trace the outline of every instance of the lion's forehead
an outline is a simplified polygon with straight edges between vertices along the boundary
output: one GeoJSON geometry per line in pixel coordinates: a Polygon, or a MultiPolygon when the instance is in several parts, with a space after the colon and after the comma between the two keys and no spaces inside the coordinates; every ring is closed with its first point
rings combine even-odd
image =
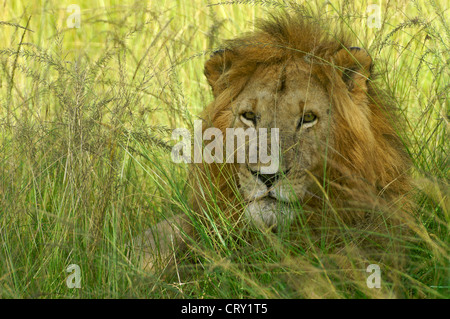
{"type": "Polygon", "coordinates": [[[307,110],[314,111],[320,113],[329,108],[329,101],[328,96],[325,90],[319,82],[313,75],[302,69],[297,69],[283,70],[280,66],[275,71],[274,66],[268,66],[257,70],[250,79],[248,83],[236,100],[234,104],[235,114],[244,111],[251,111],[264,114],[270,117],[277,116],[284,116],[286,117],[299,116],[307,110]],[[279,75],[285,71],[285,75],[279,75]],[[280,85],[281,80],[285,83],[280,85]]]}

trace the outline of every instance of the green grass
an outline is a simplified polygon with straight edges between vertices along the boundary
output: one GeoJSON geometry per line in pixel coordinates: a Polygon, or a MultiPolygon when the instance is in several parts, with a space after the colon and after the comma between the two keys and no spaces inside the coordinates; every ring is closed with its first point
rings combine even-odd
{"type": "MultiPolygon", "coordinates": [[[[209,234],[205,225],[196,225],[204,244],[181,261],[175,270],[164,276],[143,272],[137,265],[138,256],[127,246],[132,239],[159,220],[176,213],[189,213],[186,167],[170,160],[171,130],[176,127],[189,127],[196,116],[213,97],[203,74],[203,65],[212,50],[224,40],[253,29],[255,20],[279,9],[281,1],[245,1],[209,6],[207,1],[179,1],[153,2],[77,1],[81,8],[81,28],[67,29],[68,7],[73,1],[5,1],[0,18],[0,264],[0,297],[5,298],[281,298],[323,297],[350,298],[392,297],[395,292],[388,281],[381,291],[365,287],[358,278],[351,278],[322,264],[329,247],[319,245],[312,251],[306,251],[290,238],[255,232],[251,241],[224,219],[220,227],[222,232],[209,234]],[[80,265],[82,274],[81,289],[67,289],[65,269],[71,264],[80,265]]],[[[400,273],[400,296],[408,298],[450,298],[449,227],[449,74],[450,27],[446,1],[391,1],[381,6],[383,21],[381,29],[366,27],[368,1],[332,1],[329,5],[312,4],[313,10],[324,12],[359,40],[354,45],[368,48],[377,63],[378,80],[391,89],[408,124],[403,135],[414,164],[413,175],[418,192],[415,198],[419,228],[415,237],[408,241],[409,261],[405,270],[400,273]]]]}

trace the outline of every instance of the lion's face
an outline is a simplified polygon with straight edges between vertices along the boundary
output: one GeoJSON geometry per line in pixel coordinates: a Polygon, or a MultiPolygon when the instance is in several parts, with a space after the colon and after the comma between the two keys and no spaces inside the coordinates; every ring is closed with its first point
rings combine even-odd
{"type": "MultiPolygon", "coordinates": [[[[305,20],[295,20],[288,17],[263,23],[258,32],[228,42],[227,48],[215,52],[205,64],[205,76],[212,89],[214,100],[202,113],[205,130],[210,127],[219,128],[224,135],[229,128],[248,130],[253,127],[259,134],[261,129],[278,129],[278,139],[273,143],[273,135],[266,136],[267,146],[280,156],[275,168],[258,156],[256,161],[248,155],[255,148],[247,138],[245,145],[246,159],[222,166],[208,166],[216,180],[222,203],[230,204],[230,217],[240,220],[241,214],[262,225],[281,227],[300,211],[298,204],[307,204],[312,211],[323,204],[365,206],[376,202],[380,196],[392,201],[410,187],[406,172],[409,166],[409,160],[401,142],[389,120],[396,114],[390,102],[371,80],[372,59],[363,48],[355,47],[343,37],[334,38],[323,32],[318,25],[311,25],[305,20]],[[245,202],[243,212],[236,203],[236,185],[245,202]]],[[[340,213],[339,217],[345,215],[348,221],[355,222],[357,218],[355,214],[340,213]]],[[[258,147],[261,151],[261,135],[258,134],[258,147]]],[[[322,223],[321,217],[313,222],[322,223]]],[[[205,173],[202,165],[200,171],[205,173]]]]}
{"type": "MultiPolygon", "coordinates": [[[[258,224],[262,224],[270,227],[282,224],[292,218],[292,209],[289,204],[303,199],[313,181],[311,174],[319,173],[324,161],[324,149],[331,141],[329,134],[332,122],[330,102],[326,92],[315,77],[310,74],[307,64],[300,61],[293,61],[283,65],[260,66],[256,70],[242,91],[231,105],[234,118],[232,122],[232,128],[255,128],[257,132],[264,127],[269,133],[273,127],[279,129],[278,151],[279,159],[277,167],[269,174],[265,173],[263,168],[273,163],[261,163],[259,156],[256,162],[251,163],[248,155],[245,162],[238,165],[238,181],[241,194],[247,203],[245,214],[258,224]]],[[[268,150],[276,151],[277,147],[270,144],[272,140],[270,134],[267,139],[268,150]]],[[[245,154],[249,154],[249,144],[247,139],[245,154]]]]}

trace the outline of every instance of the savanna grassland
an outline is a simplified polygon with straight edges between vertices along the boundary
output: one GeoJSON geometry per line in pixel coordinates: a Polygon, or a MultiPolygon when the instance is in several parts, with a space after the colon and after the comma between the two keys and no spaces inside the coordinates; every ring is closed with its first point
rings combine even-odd
{"type": "Polygon", "coordinates": [[[368,10],[369,1],[177,1],[17,1],[0,2],[0,298],[367,298],[390,297],[419,298],[448,298],[450,294],[449,129],[450,45],[449,3],[444,0],[392,1],[372,2],[379,5],[380,27],[367,27],[373,10],[368,10]],[[341,273],[328,271],[319,258],[329,247],[317,246],[317,253],[305,252],[277,235],[260,234],[257,246],[252,246],[231,228],[228,235],[203,236],[203,245],[178,262],[169,275],[145,272],[138,267],[139,254],[133,250],[133,238],[166,216],[190,212],[186,165],[171,161],[172,129],[179,127],[190,127],[198,114],[213,98],[203,74],[203,65],[212,52],[225,40],[252,30],[256,21],[272,12],[305,10],[302,4],[328,18],[354,36],[357,42],[353,45],[366,48],[375,60],[376,80],[391,92],[405,124],[401,136],[413,161],[415,220],[414,232],[403,244],[408,249],[409,261],[394,289],[389,282],[382,282],[383,289],[372,289],[341,273]],[[81,289],[69,289],[66,284],[69,264],[79,265],[81,272],[81,289]],[[305,280],[309,273],[319,274],[314,281],[305,280]],[[75,9],[72,4],[80,6],[78,22],[75,9]]]}

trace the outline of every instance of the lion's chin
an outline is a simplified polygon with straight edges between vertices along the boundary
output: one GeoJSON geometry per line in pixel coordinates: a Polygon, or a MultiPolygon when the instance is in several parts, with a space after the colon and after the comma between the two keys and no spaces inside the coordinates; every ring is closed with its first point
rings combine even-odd
{"type": "Polygon", "coordinates": [[[256,226],[261,229],[265,229],[278,230],[292,220],[294,213],[287,203],[267,196],[257,200],[251,201],[247,206],[244,213],[247,218],[256,226]]]}

